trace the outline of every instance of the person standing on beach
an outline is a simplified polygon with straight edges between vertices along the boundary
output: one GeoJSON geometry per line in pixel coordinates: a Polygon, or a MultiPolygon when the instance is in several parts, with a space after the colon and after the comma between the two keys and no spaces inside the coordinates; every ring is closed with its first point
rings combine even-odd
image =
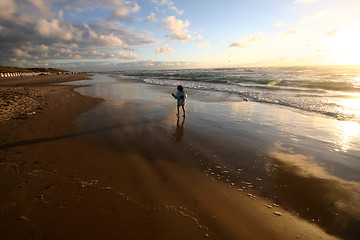
{"type": "Polygon", "coordinates": [[[181,106],[183,110],[183,114],[184,118],[186,115],[186,111],[185,107],[187,95],[184,91],[183,87],[180,84],[177,88],[178,92],[176,94],[172,93],[172,95],[176,100],[177,98],[177,116],[181,115],[180,114],[180,106],[181,106]]]}

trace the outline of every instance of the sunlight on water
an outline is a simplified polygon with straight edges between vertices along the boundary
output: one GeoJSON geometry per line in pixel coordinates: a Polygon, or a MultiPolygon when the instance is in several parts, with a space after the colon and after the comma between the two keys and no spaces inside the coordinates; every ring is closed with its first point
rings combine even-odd
{"type": "Polygon", "coordinates": [[[341,112],[345,114],[346,115],[351,116],[354,118],[352,119],[360,120],[360,97],[356,98],[345,98],[341,100],[338,104],[341,106],[339,110],[339,112],[341,112]]]}
{"type": "Polygon", "coordinates": [[[340,149],[334,149],[337,151],[341,151],[346,152],[350,149],[350,144],[355,138],[359,138],[360,136],[360,126],[358,123],[350,121],[339,121],[337,125],[336,126],[339,131],[340,132],[336,135],[339,137],[339,141],[337,143],[340,149]]]}
{"type": "Polygon", "coordinates": [[[353,82],[354,89],[355,88],[360,88],[360,75],[359,75],[355,78],[354,78],[352,82],[353,82]]]}

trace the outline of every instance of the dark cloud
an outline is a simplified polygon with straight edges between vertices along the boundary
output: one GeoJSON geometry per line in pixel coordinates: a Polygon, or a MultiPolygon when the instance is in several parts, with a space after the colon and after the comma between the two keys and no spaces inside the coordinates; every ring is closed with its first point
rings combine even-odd
{"type": "Polygon", "coordinates": [[[51,3],[46,0],[28,0],[24,1],[12,0],[3,0],[0,4],[0,65],[28,65],[47,64],[56,60],[70,60],[74,59],[79,60],[104,59],[115,58],[119,59],[132,60],[140,58],[133,51],[138,46],[158,43],[158,41],[152,38],[148,33],[134,30],[123,24],[120,20],[127,17],[136,12],[140,9],[136,2],[108,0],[99,2],[91,0],[87,1],[81,0],[74,2],[65,0],[51,3]],[[108,18],[104,19],[90,20],[86,23],[64,20],[64,13],[59,6],[63,9],[68,9],[71,4],[74,7],[71,12],[82,11],[99,8],[110,9],[108,18]],[[58,9],[56,14],[53,9],[58,9]]]}

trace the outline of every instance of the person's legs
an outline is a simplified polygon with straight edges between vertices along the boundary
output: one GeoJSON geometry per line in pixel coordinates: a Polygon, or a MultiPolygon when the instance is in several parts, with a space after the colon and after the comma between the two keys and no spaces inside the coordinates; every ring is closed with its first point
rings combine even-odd
{"type": "Polygon", "coordinates": [[[177,108],[177,116],[179,116],[180,112],[180,105],[178,105],[177,108]]]}
{"type": "Polygon", "coordinates": [[[184,118],[186,114],[186,112],[185,105],[182,105],[183,113],[184,118]]]}

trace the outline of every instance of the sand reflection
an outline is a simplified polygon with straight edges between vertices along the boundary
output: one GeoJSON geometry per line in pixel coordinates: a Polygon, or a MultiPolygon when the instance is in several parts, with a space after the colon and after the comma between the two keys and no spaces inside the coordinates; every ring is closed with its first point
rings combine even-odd
{"type": "Polygon", "coordinates": [[[346,152],[350,149],[352,141],[355,139],[353,138],[358,138],[360,134],[360,127],[358,123],[349,121],[339,121],[336,126],[336,128],[340,131],[335,135],[337,135],[339,139],[336,144],[337,146],[338,144],[339,148],[336,148],[335,151],[341,151],[346,152]]]}
{"type": "Polygon", "coordinates": [[[180,117],[177,117],[176,131],[174,131],[176,132],[172,135],[176,137],[175,138],[176,142],[180,142],[183,137],[185,134],[185,117],[182,118],[182,121],[180,125],[180,117]]]}
{"type": "Polygon", "coordinates": [[[360,202],[360,183],[351,181],[347,181],[331,175],[321,166],[317,164],[313,158],[305,155],[296,153],[291,149],[285,148],[278,143],[270,154],[271,161],[267,165],[267,170],[273,180],[272,191],[277,197],[277,201],[283,206],[297,212],[300,216],[318,224],[326,229],[330,233],[349,238],[356,236],[360,233],[358,227],[360,223],[360,204],[356,204],[360,202]]]}

